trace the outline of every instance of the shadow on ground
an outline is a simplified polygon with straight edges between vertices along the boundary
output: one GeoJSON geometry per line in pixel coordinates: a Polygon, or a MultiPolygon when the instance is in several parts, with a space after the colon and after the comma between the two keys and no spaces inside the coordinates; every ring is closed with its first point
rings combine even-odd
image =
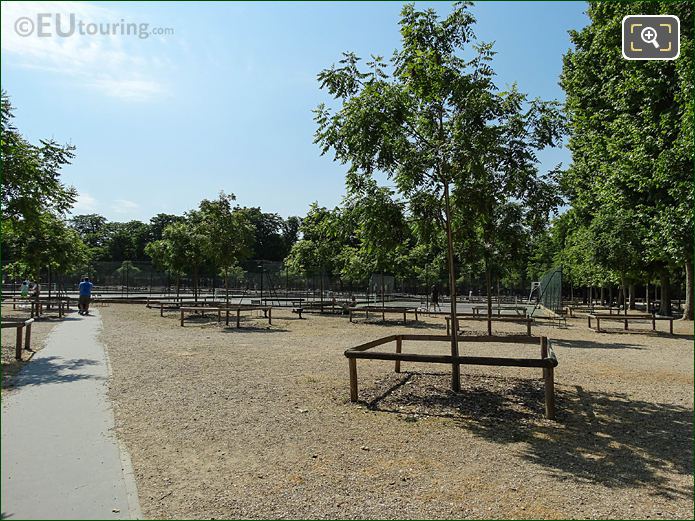
{"type": "Polygon", "coordinates": [[[370,317],[369,319],[352,320],[354,324],[363,324],[374,325],[384,327],[413,328],[411,329],[439,329],[444,330],[446,329],[444,323],[436,323],[436,324],[420,321],[415,321],[410,319],[404,324],[402,320],[392,320],[388,318],[384,322],[381,317],[375,318],[370,317]]]}
{"type": "Polygon", "coordinates": [[[246,332],[267,333],[272,333],[287,332],[290,330],[267,324],[263,326],[251,325],[242,321],[242,325],[238,328],[230,322],[230,326],[223,326],[221,330],[224,333],[242,333],[246,332]]]}
{"type": "Polygon", "coordinates": [[[547,469],[561,478],[601,484],[612,489],[648,485],[667,498],[692,498],[692,486],[674,486],[673,473],[692,477],[693,447],[693,410],[683,406],[630,399],[626,394],[588,391],[579,386],[560,386],[556,388],[557,421],[546,420],[543,415],[544,387],[541,380],[462,375],[462,392],[457,394],[450,391],[450,375],[430,373],[405,373],[387,378],[361,392],[366,399],[362,403],[372,410],[396,414],[407,421],[417,421],[421,418],[436,417],[446,418],[476,435],[495,443],[514,445],[514,453],[547,469]]]}
{"type": "Polygon", "coordinates": [[[554,340],[553,338],[552,343],[553,347],[557,347],[573,349],[626,349],[641,350],[646,348],[635,344],[619,343],[609,343],[580,340],[554,340]]]}
{"type": "MultiPolygon", "coordinates": [[[[64,359],[59,357],[51,356],[31,360],[30,367],[22,371],[7,383],[6,387],[10,389],[14,389],[51,383],[66,383],[90,379],[103,379],[103,377],[84,372],[83,369],[90,366],[98,365],[98,362],[90,359],[64,359]]],[[[26,362],[22,365],[27,365],[26,362]]]]}

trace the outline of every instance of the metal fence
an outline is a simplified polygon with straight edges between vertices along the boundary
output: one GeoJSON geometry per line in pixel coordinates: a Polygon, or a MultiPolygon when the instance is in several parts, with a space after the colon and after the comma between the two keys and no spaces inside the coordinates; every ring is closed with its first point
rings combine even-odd
{"type": "MultiPolygon", "coordinates": [[[[443,297],[448,294],[447,279],[439,280],[431,276],[427,281],[398,277],[388,273],[374,273],[362,280],[349,280],[325,273],[309,273],[297,272],[287,268],[282,261],[248,260],[240,263],[240,268],[229,279],[229,290],[237,294],[254,294],[269,298],[301,295],[316,298],[326,297],[351,300],[354,295],[359,299],[377,300],[381,298],[383,281],[385,299],[390,300],[406,296],[418,296],[425,302],[433,285],[437,285],[443,297]]],[[[72,273],[60,274],[43,270],[39,278],[43,291],[75,292],[83,275],[89,276],[98,291],[103,294],[117,294],[127,296],[138,294],[163,294],[192,293],[195,287],[194,278],[190,272],[179,276],[159,269],[149,261],[102,261],[91,263],[72,273]]],[[[202,265],[198,271],[197,291],[204,293],[226,290],[224,278],[218,269],[202,265]]],[[[458,293],[462,299],[481,300],[485,298],[484,276],[480,275],[479,280],[469,276],[470,281],[457,286],[458,293]]],[[[3,291],[18,291],[21,284],[21,278],[9,273],[5,267],[12,262],[3,259],[2,268],[3,291]]],[[[502,297],[514,297],[522,294],[514,289],[501,287],[493,290],[502,297]]]]}

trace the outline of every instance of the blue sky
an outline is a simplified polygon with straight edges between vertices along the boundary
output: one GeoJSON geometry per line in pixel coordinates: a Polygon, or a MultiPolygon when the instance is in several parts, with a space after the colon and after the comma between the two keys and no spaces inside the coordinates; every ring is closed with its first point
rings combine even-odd
{"type": "MultiPolygon", "coordinates": [[[[32,141],[48,137],[77,145],[77,159],[63,171],[63,181],[76,187],[81,196],[73,213],[100,213],[110,220],[147,219],[158,212],[181,213],[223,190],[237,194],[239,204],[287,215],[303,215],[311,201],[334,207],[344,195],[344,167],[321,155],[318,146],[313,144],[314,125],[311,109],[329,97],[317,87],[316,74],[339,59],[342,51],[353,51],[367,58],[371,52],[389,57],[399,44],[397,21],[402,2],[209,3],[121,2],[98,3],[2,2],[2,84],[16,107],[16,125],[32,141]],[[148,28],[167,29],[170,34],[140,37],[119,33],[108,36],[75,35],[66,37],[55,36],[55,12],[67,22],[70,12],[85,23],[149,24],[148,28]],[[35,23],[30,36],[20,36],[15,29],[23,16],[35,23]],[[36,36],[38,17],[43,12],[44,32],[50,36],[36,36]]],[[[563,100],[558,82],[563,53],[570,47],[567,31],[587,25],[584,2],[479,2],[471,9],[477,18],[476,33],[482,41],[496,41],[495,68],[500,88],[515,81],[532,97],[563,100]]],[[[567,150],[550,150],[541,157],[546,168],[570,161],[567,150]]],[[[450,11],[451,3],[417,3],[417,8],[432,7],[443,13],[450,11]]]]}

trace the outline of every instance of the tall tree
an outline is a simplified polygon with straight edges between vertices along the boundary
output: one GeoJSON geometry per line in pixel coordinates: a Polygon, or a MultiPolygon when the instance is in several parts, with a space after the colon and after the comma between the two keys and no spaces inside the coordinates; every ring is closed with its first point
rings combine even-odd
{"type": "MultiPolygon", "coordinates": [[[[591,225],[598,215],[611,216],[627,213],[641,232],[625,234],[620,242],[633,241],[628,247],[641,255],[643,265],[652,265],[662,279],[661,313],[670,314],[669,272],[677,266],[684,267],[686,276],[686,306],[684,318],[692,320],[693,316],[693,80],[692,56],[693,6],[691,2],[590,2],[587,13],[592,23],[583,29],[569,33],[576,48],[565,55],[561,83],[567,94],[566,105],[571,132],[569,143],[574,162],[564,177],[563,183],[581,226],[593,228],[595,240],[610,242],[626,222],[600,218],[605,226],[591,225]],[[644,14],[676,14],[680,19],[681,57],[672,61],[627,61],[621,55],[621,25],[624,15],[636,13],[644,14]]],[[[605,266],[612,269],[617,255],[603,255],[605,266]]]]}

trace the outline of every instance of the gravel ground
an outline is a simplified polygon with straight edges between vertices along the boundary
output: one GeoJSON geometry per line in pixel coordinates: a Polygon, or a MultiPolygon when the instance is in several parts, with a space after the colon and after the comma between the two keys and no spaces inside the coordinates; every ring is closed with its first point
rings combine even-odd
{"type": "MultiPolygon", "coordinates": [[[[16,329],[12,328],[1,329],[1,344],[2,394],[13,391],[13,379],[23,366],[31,361],[33,353],[23,350],[22,362],[15,360],[16,329]]],[[[31,349],[35,352],[44,348],[47,338],[51,331],[59,322],[58,317],[52,314],[48,314],[38,319],[32,324],[31,339],[31,349]]],[[[29,312],[21,309],[13,310],[11,306],[5,305],[2,309],[2,319],[29,319],[29,312]]]]}
{"type": "MultiPolygon", "coordinates": [[[[103,334],[113,372],[110,393],[115,404],[117,432],[130,451],[143,510],[147,518],[530,518],[693,519],[693,335],[692,323],[676,322],[676,337],[646,331],[598,333],[588,330],[584,319],[572,320],[568,329],[534,327],[534,333],[551,336],[559,361],[556,376],[557,422],[543,418],[543,389],[539,369],[462,366],[462,394],[451,394],[449,369],[446,365],[402,363],[402,374],[394,374],[392,362],[357,361],[361,402],[349,403],[348,368],[343,349],[397,332],[444,333],[444,319],[425,318],[421,323],[404,326],[394,320],[384,324],[310,315],[303,321],[287,311],[274,310],[272,327],[261,319],[246,318],[240,330],[192,320],[182,329],[174,312],[161,319],[158,311],[134,305],[113,305],[103,310],[103,334]]],[[[538,357],[538,347],[462,343],[461,353],[538,357]]],[[[404,351],[446,353],[447,343],[404,343],[404,351]]],[[[499,332],[524,332],[523,325],[497,324],[499,332]]],[[[484,322],[464,322],[464,332],[483,331],[484,322]]]]}

